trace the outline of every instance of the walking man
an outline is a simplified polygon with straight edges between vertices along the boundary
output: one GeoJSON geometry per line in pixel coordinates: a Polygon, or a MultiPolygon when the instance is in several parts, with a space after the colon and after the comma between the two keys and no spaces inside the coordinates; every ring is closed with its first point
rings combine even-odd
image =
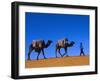
{"type": "Polygon", "coordinates": [[[80,56],[83,56],[81,55],[85,56],[84,52],[83,48],[84,49],[81,41],[80,46],[80,56]]]}

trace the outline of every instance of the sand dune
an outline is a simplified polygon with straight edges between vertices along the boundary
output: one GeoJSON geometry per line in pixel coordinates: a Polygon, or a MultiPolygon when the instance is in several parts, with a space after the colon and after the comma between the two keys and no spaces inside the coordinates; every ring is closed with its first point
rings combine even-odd
{"type": "Polygon", "coordinates": [[[68,66],[76,66],[85,65],[89,65],[89,56],[72,56],[68,57],[56,58],[54,58],[43,59],[37,60],[32,60],[30,61],[26,60],[25,63],[25,67],[27,68],[31,68],[44,67],[55,67],[68,66]]]}

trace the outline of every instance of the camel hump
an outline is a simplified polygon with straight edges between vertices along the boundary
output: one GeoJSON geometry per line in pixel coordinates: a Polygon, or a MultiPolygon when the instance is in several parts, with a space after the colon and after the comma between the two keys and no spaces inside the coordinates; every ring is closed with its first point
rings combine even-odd
{"type": "Polygon", "coordinates": [[[64,46],[67,42],[68,44],[68,40],[64,38],[65,39],[58,40],[57,43],[59,46],[64,46]]]}
{"type": "Polygon", "coordinates": [[[33,40],[32,42],[32,46],[35,47],[40,47],[41,49],[43,42],[43,40],[33,40]]]}

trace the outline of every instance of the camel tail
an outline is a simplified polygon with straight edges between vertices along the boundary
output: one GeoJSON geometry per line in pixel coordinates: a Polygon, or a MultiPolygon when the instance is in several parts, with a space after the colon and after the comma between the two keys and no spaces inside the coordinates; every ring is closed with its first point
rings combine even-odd
{"type": "Polygon", "coordinates": [[[56,59],[57,57],[57,44],[56,46],[55,49],[56,47],[55,51],[56,59]]]}
{"type": "Polygon", "coordinates": [[[57,54],[57,45],[56,43],[55,50],[55,54],[57,54]]]}
{"type": "Polygon", "coordinates": [[[57,57],[57,49],[56,47],[55,51],[56,59],[57,57]]]}
{"type": "Polygon", "coordinates": [[[57,47],[55,50],[55,54],[57,54],[57,47]]]}

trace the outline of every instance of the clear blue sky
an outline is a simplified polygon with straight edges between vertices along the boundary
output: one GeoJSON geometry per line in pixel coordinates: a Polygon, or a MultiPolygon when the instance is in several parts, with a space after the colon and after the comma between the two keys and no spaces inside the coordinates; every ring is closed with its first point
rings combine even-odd
{"type": "MultiPolygon", "coordinates": [[[[89,54],[89,15],[80,15],[64,14],[59,14],[43,13],[38,13],[26,12],[25,15],[25,52],[26,56],[25,58],[27,59],[29,48],[30,43],[31,45],[32,40],[42,39],[46,41],[51,39],[53,42],[48,48],[44,50],[45,52],[45,56],[48,58],[55,57],[55,45],[57,41],[57,40],[65,38],[65,37],[68,38],[69,42],[72,41],[76,42],[74,43],[76,44],[72,47],[68,49],[68,55],[71,56],[75,56],[79,55],[80,51],[80,42],[84,43],[83,44],[85,54],[89,54]]],[[[31,59],[36,59],[37,55],[37,53],[33,51],[31,54],[31,59]]],[[[42,54],[41,53],[40,58],[43,58],[42,54]]],[[[62,53],[64,52],[63,49],[61,49],[62,53]]],[[[58,55],[59,57],[59,54],[58,55]]]]}

